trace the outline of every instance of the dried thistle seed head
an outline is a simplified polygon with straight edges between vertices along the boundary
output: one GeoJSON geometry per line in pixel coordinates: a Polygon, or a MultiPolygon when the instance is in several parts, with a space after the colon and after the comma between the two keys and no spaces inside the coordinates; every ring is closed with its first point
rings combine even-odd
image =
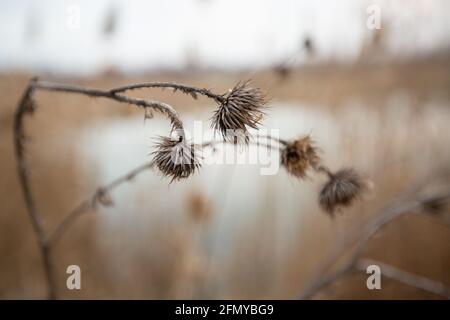
{"type": "Polygon", "coordinates": [[[239,142],[243,141],[248,144],[249,138],[248,128],[257,129],[264,115],[263,110],[267,102],[264,94],[260,89],[251,87],[249,81],[243,83],[239,83],[228,93],[224,95],[219,107],[214,113],[212,119],[212,126],[215,131],[219,131],[224,140],[239,142]]]}
{"type": "Polygon", "coordinates": [[[173,139],[169,137],[159,137],[159,141],[155,144],[156,150],[151,154],[154,154],[154,161],[159,170],[166,176],[171,178],[171,182],[187,178],[200,168],[200,162],[196,148],[193,144],[189,146],[181,135],[179,139],[173,139]]]}
{"type": "Polygon", "coordinates": [[[288,143],[284,146],[281,152],[281,164],[285,167],[288,172],[294,176],[299,178],[303,178],[307,177],[307,172],[310,167],[316,168],[320,162],[320,158],[318,154],[318,150],[310,136],[306,136],[302,138],[288,143]]]}
{"type": "Polygon", "coordinates": [[[368,182],[362,177],[352,167],[347,169],[342,169],[335,173],[330,173],[328,182],[323,187],[320,193],[319,199],[319,203],[322,208],[330,214],[333,215],[336,209],[351,205],[353,201],[360,197],[368,188],[368,182]]]}

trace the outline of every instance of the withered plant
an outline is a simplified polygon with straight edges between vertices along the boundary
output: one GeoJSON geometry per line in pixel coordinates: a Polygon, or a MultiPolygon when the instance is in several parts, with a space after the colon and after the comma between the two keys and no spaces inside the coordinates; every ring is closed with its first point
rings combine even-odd
{"type": "MultiPolygon", "coordinates": [[[[266,95],[261,89],[253,87],[249,81],[239,83],[226,94],[216,94],[210,90],[181,84],[160,82],[134,84],[107,90],[94,89],[53,83],[32,79],[28,84],[17,107],[14,122],[14,140],[18,174],[28,214],[36,236],[43,262],[48,288],[48,298],[53,299],[57,298],[57,289],[52,249],[55,244],[76,219],[99,205],[109,206],[113,203],[109,193],[122,184],[131,180],[145,170],[156,168],[172,182],[187,179],[201,169],[200,148],[212,147],[216,144],[227,143],[248,145],[254,142],[249,130],[258,128],[264,116],[267,102],[266,95]],[[57,226],[51,231],[44,230],[39,210],[36,205],[34,194],[30,185],[30,167],[26,155],[26,147],[25,118],[32,115],[36,110],[33,94],[37,91],[48,91],[83,95],[95,98],[104,98],[144,109],[145,118],[149,118],[154,110],[169,118],[171,136],[159,137],[155,147],[152,160],[119,177],[103,187],[98,188],[96,192],[69,212],[57,226]],[[188,95],[195,99],[200,95],[207,97],[218,105],[211,118],[212,127],[223,139],[205,142],[199,145],[194,145],[186,140],[183,122],[175,109],[167,103],[130,97],[124,93],[137,89],[150,89],[153,88],[168,88],[188,95]]],[[[353,169],[345,169],[335,172],[324,165],[321,159],[319,149],[310,136],[302,136],[292,142],[267,136],[267,144],[257,144],[261,147],[272,148],[280,151],[280,163],[293,178],[304,179],[314,173],[325,175],[328,179],[319,194],[319,204],[331,217],[338,209],[351,205],[367,188],[367,181],[353,169]]]]}

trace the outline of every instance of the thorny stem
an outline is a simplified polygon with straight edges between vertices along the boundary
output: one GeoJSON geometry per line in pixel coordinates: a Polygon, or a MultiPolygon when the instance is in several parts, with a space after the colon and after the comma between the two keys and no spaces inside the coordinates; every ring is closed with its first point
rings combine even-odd
{"type": "Polygon", "coordinates": [[[355,265],[355,270],[366,273],[367,267],[370,265],[375,265],[379,266],[382,271],[382,276],[412,287],[444,297],[450,300],[450,288],[441,283],[428,278],[411,273],[400,269],[385,263],[376,260],[370,259],[359,259],[355,265]]]}
{"type": "MultiPolygon", "coordinates": [[[[91,197],[83,201],[67,214],[65,218],[61,221],[49,235],[47,238],[47,242],[54,245],[73,224],[79,217],[95,208],[100,203],[106,205],[110,204],[104,202],[104,197],[108,197],[109,193],[121,185],[132,180],[144,171],[154,168],[154,162],[152,161],[140,166],[115,179],[107,185],[98,188],[91,197]]],[[[227,143],[233,144],[232,142],[224,141],[208,141],[199,145],[202,147],[215,147],[215,145],[227,143]]],[[[278,150],[279,148],[269,144],[254,142],[249,141],[252,144],[278,150]]]]}
{"type": "Polygon", "coordinates": [[[33,110],[30,104],[30,99],[33,93],[35,81],[33,78],[28,85],[20,101],[14,117],[14,138],[15,152],[17,163],[17,168],[21,187],[30,220],[32,224],[33,230],[37,238],[37,242],[42,258],[44,270],[48,286],[48,299],[56,299],[56,289],[55,274],[51,256],[52,252],[48,242],[46,241],[45,234],[39,214],[34,200],[29,181],[29,169],[27,161],[25,157],[25,148],[24,143],[26,138],[23,119],[27,113],[32,113],[33,110]]]}
{"type": "MultiPolygon", "coordinates": [[[[203,148],[206,147],[210,147],[215,148],[216,145],[223,144],[229,144],[237,146],[233,141],[224,140],[220,140],[216,141],[212,140],[214,141],[208,141],[201,144],[199,146],[203,148]]],[[[262,142],[249,140],[248,144],[254,145],[258,147],[263,146],[261,147],[265,147],[268,149],[277,150],[275,151],[279,151],[282,149],[278,146],[274,146],[269,142],[262,142]]]]}
{"type": "Polygon", "coordinates": [[[314,169],[316,172],[324,174],[330,178],[328,179],[333,179],[334,175],[333,173],[329,168],[324,165],[317,165],[319,166],[314,166],[314,169]]]}
{"type": "Polygon", "coordinates": [[[214,93],[207,89],[194,87],[181,84],[174,83],[158,82],[153,82],[151,83],[144,83],[128,85],[120,87],[115,88],[109,91],[113,94],[115,94],[131,90],[139,89],[144,88],[171,88],[175,90],[178,90],[186,94],[189,94],[195,98],[198,97],[195,95],[199,94],[205,96],[214,100],[218,103],[224,103],[226,99],[223,95],[219,95],[214,93]]]}
{"type": "Polygon", "coordinates": [[[179,129],[183,130],[183,124],[176,110],[168,104],[157,101],[151,101],[124,96],[113,93],[109,90],[105,90],[91,89],[74,86],[62,85],[46,82],[39,81],[32,84],[33,88],[48,91],[53,91],[69,93],[75,93],[95,97],[102,97],[114,100],[120,102],[135,105],[140,107],[154,109],[168,116],[175,129],[179,129]]]}

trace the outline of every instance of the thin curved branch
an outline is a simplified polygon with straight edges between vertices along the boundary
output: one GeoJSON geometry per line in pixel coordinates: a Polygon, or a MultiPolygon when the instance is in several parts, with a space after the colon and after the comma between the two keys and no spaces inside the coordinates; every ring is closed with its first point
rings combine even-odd
{"type": "MultiPolygon", "coordinates": [[[[125,96],[118,93],[135,89],[157,87],[178,90],[195,98],[200,94],[212,99],[221,104],[226,102],[225,95],[217,95],[208,90],[179,84],[158,82],[154,83],[137,84],[108,90],[101,90],[41,81],[35,78],[30,80],[16,110],[14,122],[14,140],[16,152],[18,173],[28,212],[43,260],[47,280],[49,299],[56,299],[56,290],[55,273],[51,256],[51,248],[70,226],[81,216],[100,203],[109,205],[108,192],[136,176],[141,172],[153,167],[153,162],[147,163],[116,179],[109,184],[97,190],[92,197],[82,202],[66,216],[58,226],[47,236],[43,228],[34,200],[30,184],[28,165],[25,158],[25,136],[24,121],[25,115],[30,114],[34,111],[32,96],[37,90],[79,94],[91,97],[100,97],[141,107],[147,110],[151,109],[161,112],[169,118],[173,129],[177,129],[180,136],[185,136],[183,124],[177,112],[168,104],[156,101],[151,101],[125,96]]],[[[213,146],[214,142],[204,143],[204,146],[213,146]]],[[[267,147],[274,148],[270,142],[267,147]]],[[[256,143],[260,146],[265,144],[256,143]]]]}
{"type": "Polygon", "coordinates": [[[29,167],[26,159],[25,150],[25,144],[26,136],[24,124],[24,117],[33,113],[34,109],[33,101],[31,100],[36,79],[31,79],[22,96],[15,113],[13,130],[15,151],[17,165],[17,169],[21,188],[24,198],[30,220],[32,224],[33,230],[36,236],[39,249],[41,253],[45,275],[48,286],[48,299],[56,299],[56,282],[54,268],[51,257],[51,249],[46,241],[45,234],[39,212],[36,206],[29,181],[29,167]]]}
{"type": "Polygon", "coordinates": [[[348,236],[339,241],[331,255],[320,269],[316,278],[313,282],[309,284],[297,298],[300,299],[310,299],[321,290],[327,287],[335,280],[353,270],[368,241],[381,229],[398,218],[407,214],[415,212],[424,208],[424,204],[434,200],[443,198],[450,199],[450,191],[445,192],[424,197],[417,199],[405,199],[396,201],[391,205],[382,210],[358,232],[360,236],[356,236],[351,231],[348,236]],[[329,271],[345,253],[352,247],[356,245],[350,257],[340,266],[334,271],[330,273],[329,271]]]}
{"type": "MultiPolygon", "coordinates": [[[[237,146],[233,141],[225,140],[211,140],[213,141],[208,141],[203,143],[199,145],[198,146],[202,148],[208,147],[215,148],[216,145],[225,144],[229,144],[237,146]]],[[[271,149],[276,151],[280,151],[282,149],[278,146],[274,146],[269,142],[264,142],[254,141],[250,140],[249,143],[250,145],[254,145],[258,147],[266,147],[267,149],[271,149]]],[[[272,140],[275,141],[277,140],[272,140]]]]}
{"type": "Polygon", "coordinates": [[[131,90],[146,88],[170,88],[175,90],[173,91],[181,91],[182,93],[191,95],[195,100],[198,94],[202,95],[214,100],[218,103],[224,103],[225,99],[223,95],[218,95],[207,89],[190,86],[182,84],[175,83],[161,82],[151,82],[149,83],[141,83],[123,86],[111,89],[109,93],[115,94],[125,92],[131,90]]]}
{"type": "Polygon", "coordinates": [[[441,283],[431,279],[411,273],[393,266],[376,260],[370,259],[359,259],[355,264],[355,269],[362,272],[366,272],[368,265],[375,265],[379,266],[381,270],[382,276],[414,288],[427,292],[432,293],[436,295],[450,299],[450,288],[441,283]]]}
{"type": "Polygon", "coordinates": [[[256,134],[256,137],[260,138],[264,138],[270,141],[276,142],[282,146],[286,146],[288,143],[288,141],[284,139],[282,139],[278,137],[274,137],[269,134],[256,134]]]}
{"type": "Polygon", "coordinates": [[[183,124],[176,110],[168,104],[162,102],[139,99],[116,94],[108,90],[91,89],[68,85],[63,85],[40,81],[36,81],[31,84],[34,89],[38,89],[46,91],[51,91],[80,94],[95,97],[102,97],[124,103],[135,105],[140,107],[153,109],[158,111],[167,116],[170,120],[175,129],[179,129],[183,130],[183,124]]]}
{"type": "Polygon", "coordinates": [[[33,87],[30,82],[23,95],[20,101],[14,117],[14,138],[15,152],[17,161],[19,177],[26,204],[30,217],[31,222],[40,243],[44,243],[44,233],[34,200],[29,183],[29,170],[25,155],[25,148],[24,144],[26,139],[26,135],[23,120],[26,114],[30,114],[34,111],[31,103],[31,98],[33,91],[33,87]]]}

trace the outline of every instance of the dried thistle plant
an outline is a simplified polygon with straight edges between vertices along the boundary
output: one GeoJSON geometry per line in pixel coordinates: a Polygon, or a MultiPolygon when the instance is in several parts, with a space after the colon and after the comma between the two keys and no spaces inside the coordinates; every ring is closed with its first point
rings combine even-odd
{"type": "Polygon", "coordinates": [[[281,163],[283,167],[285,167],[289,174],[302,179],[307,177],[308,170],[311,168],[317,168],[320,162],[319,151],[314,142],[310,136],[306,136],[290,142],[286,142],[285,146],[281,149],[281,163]]]}
{"type": "MultiPolygon", "coordinates": [[[[14,120],[14,140],[18,174],[27,209],[41,253],[48,286],[48,297],[52,299],[57,297],[56,277],[52,255],[54,245],[77,218],[95,208],[98,203],[108,207],[113,204],[109,192],[123,183],[132,181],[138,174],[156,166],[163,175],[171,178],[171,182],[185,179],[193,175],[201,166],[197,146],[186,143],[183,122],[175,109],[166,103],[135,98],[124,95],[126,91],[143,88],[169,88],[189,95],[194,99],[201,95],[213,100],[220,105],[212,117],[212,127],[221,134],[225,142],[241,142],[250,143],[248,128],[257,129],[264,115],[264,109],[267,101],[261,90],[250,86],[248,81],[236,85],[229,93],[222,95],[216,94],[207,89],[193,87],[181,84],[159,82],[135,84],[104,90],[57,84],[32,79],[25,90],[17,108],[14,120]],[[67,215],[48,235],[41,224],[41,216],[37,208],[35,198],[31,188],[28,161],[25,155],[25,117],[31,115],[36,109],[33,98],[34,92],[38,90],[82,95],[95,98],[103,98],[145,109],[145,119],[153,117],[152,111],[156,111],[166,116],[170,120],[171,130],[179,133],[178,138],[160,137],[157,142],[152,161],[134,169],[100,189],[90,198],[84,201],[67,215]]],[[[322,189],[319,198],[321,207],[332,214],[337,207],[349,205],[367,189],[365,181],[352,169],[346,169],[333,173],[321,164],[318,149],[309,135],[290,142],[267,137],[278,142],[281,146],[275,147],[281,151],[281,163],[289,173],[298,178],[305,178],[310,168],[319,173],[326,173],[330,179],[322,189]]],[[[214,147],[214,141],[201,144],[204,146],[214,147]]],[[[272,143],[265,146],[273,148],[272,143]]]]}
{"type": "MultiPolygon", "coordinates": [[[[128,97],[120,94],[127,90],[156,87],[171,88],[190,95],[196,99],[198,93],[214,100],[220,105],[213,118],[215,129],[220,131],[226,141],[228,129],[234,130],[240,129],[247,133],[247,127],[256,128],[263,115],[262,108],[266,102],[259,89],[249,88],[248,83],[238,84],[228,95],[216,95],[209,90],[170,83],[152,83],[136,84],[109,90],[100,90],[48,83],[32,79],[25,90],[19,103],[14,118],[14,141],[18,175],[27,210],[40,252],[48,288],[48,299],[57,298],[57,281],[54,259],[54,246],[68,228],[79,217],[95,208],[98,203],[107,206],[113,205],[109,192],[126,182],[130,182],[142,172],[152,168],[156,165],[163,174],[175,180],[180,180],[191,176],[201,165],[194,145],[188,145],[184,138],[183,123],[175,109],[165,103],[128,97]],[[33,99],[33,93],[38,90],[79,94],[95,98],[100,97],[144,108],[146,118],[150,117],[152,110],[157,111],[168,117],[173,129],[181,133],[178,139],[160,137],[152,161],[136,168],[99,189],[90,197],[79,204],[49,233],[43,228],[41,216],[35,201],[35,195],[31,187],[28,160],[25,156],[25,117],[31,115],[36,109],[33,99]]],[[[327,174],[329,180],[323,187],[319,196],[319,202],[322,208],[331,214],[340,207],[349,206],[369,188],[368,182],[353,169],[343,169],[334,173],[322,164],[317,149],[309,136],[290,142],[280,140],[281,162],[290,174],[300,178],[306,177],[308,169],[312,168],[315,172],[327,174]]],[[[421,200],[413,199],[404,203],[395,203],[380,216],[370,222],[360,235],[358,245],[350,260],[333,273],[323,277],[334,264],[334,260],[341,257],[343,252],[348,251],[347,244],[354,244],[354,234],[343,240],[344,248],[331,255],[331,263],[327,262],[321,271],[318,283],[312,285],[312,289],[307,289],[301,297],[308,297],[333,280],[359,265],[358,259],[366,243],[380,228],[397,218],[420,209],[439,214],[449,202],[450,196],[447,191],[421,200]]],[[[442,284],[396,270],[384,267],[392,277],[418,288],[450,298],[450,290],[442,284]]],[[[193,208],[199,211],[204,204],[197,199],[193,204],[193,208]]],[[[213,142],[202,144],[213,146],[213,142]]]]}
{"type": "Polygon", "coordinates": [[[368,182],[353,168],[340,169],[335,173],[328,172],[329,179],[321,189],[319,197],[319,203],[322,208],[331,215],[333,215],[336,209],[349,206],[365,192],[368,188],[368,182]]]}
{"type": "Polygon", "coordinates": [[[250,80],[242,83],[238,83],[230,92],[224,95],[219,107],[214,113],[212,119],[212,128],[220,133],[224,140],[233,141],[236,143],[243,142],[248,143],[249,139],[249,135],[248,128],[257,129],[264,115],[264,108],[267,102],[265,95],[261,90],[250,86],[250,80]]]}
{"type": "Polygon", "coordinates": [[[180,135],[179,139],[175,139],[168,137],[159,137],[159,141],[155,144],[154,161],[158,169],[166,176],[171,178],[171,182],[181,180],[189,177],[201,166],[199,157],[196,149],[197,147],[193,144],[188,145],[185,141],[184,137],[180,135]]]}

